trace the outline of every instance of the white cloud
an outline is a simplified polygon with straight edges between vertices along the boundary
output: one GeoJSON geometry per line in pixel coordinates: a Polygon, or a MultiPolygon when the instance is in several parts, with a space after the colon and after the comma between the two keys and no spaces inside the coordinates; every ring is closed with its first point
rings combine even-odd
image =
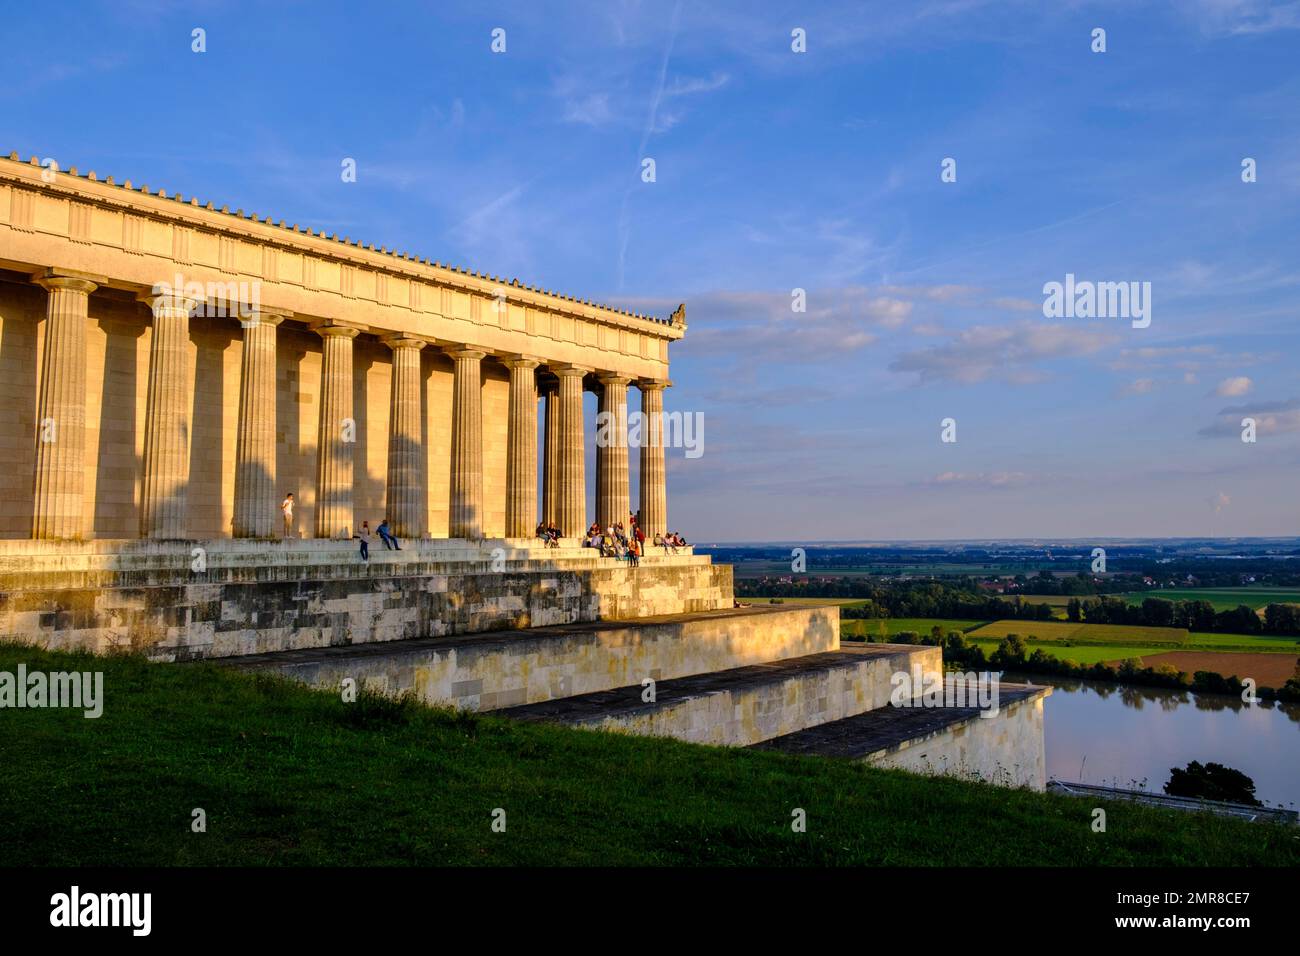
{"type": "Polygon", "coordinates": [[[1248,377],[1244,376],[1228,377],[1220,382],[1215,390],[1214,394],[1220,397],[1238,397],[1246,395],[1253,388],[1253,381],[1248,377]]]}
{"type": "Polygon", "coordinates": [[[1150,378],[1139,378],[1124,386],[1117,393],[1122,397],[1141,395],[1151,393],[1155,388],[1156,384],[1154,380],[1150,378]]]}
{"type": "Polygon", "coordinates": [[[1114,333],[1061,324],[1051,325],[1033,321],[1007,325],[979,325],[952,333],[946,343],[904,353],[890,364],[890,369],[899,372],[915,372],[922,383],[948,381],[969,384],[995,379],[1018,384],[1042,380],[1041,372],[1033,366],[1053,359],[1094,354],[1115,341],[1114,333]]]}
{"type": "Polygon", "coordinates": [[[1263,402],[1227,407],[1220,412],[1212,424],[1199,430],[1199,434],[1205,437],[1240,436],[1242,428],[1242,418],[1254,418],[1256,425],[1256,433],[1259,437],[1300,432],[1300,398],[1283,401],[1263,402]]]}

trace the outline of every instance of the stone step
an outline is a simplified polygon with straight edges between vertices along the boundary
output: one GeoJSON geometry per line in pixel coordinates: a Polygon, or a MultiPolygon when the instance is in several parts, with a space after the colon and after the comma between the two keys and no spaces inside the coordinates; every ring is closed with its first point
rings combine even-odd
{"type": "Polygon", "coordinates": [[[839,650],[655,682],[653,702],[645,699],[647,688],[640,684],[502,710],[501,714],[518,720],[554,722],[570,726],[669,737],[702,744],[745,746],[888,705],[895,673],[939,674],[942,668],[940,648],[927,646],[866,644],[841,646],[839,650]]]}
{"type": "MultiPolygon", "coordinates": [[[[365,572],[368,567],[378,569],[378,573],[424,573],[446,566],[464,570],[467,566],[499,571],[550,567],[577,570],[627,566],[623,559],[599,557],[593,549],[579,547],[576,539],[567,539],[560,548],[548,548],[531,539],[490,539],[480,542],[434,539],[403,542],[402,550],[388,550],[375,538],[370,543],[370,562],[361,561],[358,540],[277,540],[216,539],[185,541],[144,540],[67,542],[0,540],[0,578],[8,588],[21,587],[24,581],[47,574],[83,574],[101,579],[107,574],[152,571],[191,572],[199,555],[203,566],[214,571],[274,568],[337,568],[365,572]]],[[[711,564],[709,555],[696,555],[691,548],[681,548],[674,552],[651,546],[641,563],[653,566],[689,566],[711,564]]],[[[89,586],[103,586],[103,580],[94,580],[89,586]]]]}
{"type": "Polygon", "coordinates": [[[644,677],[660,681],[837,650],[839,646],[838,607],[789,605],[749,607],[504,631],[453,637],[425,638],[228,657],[221,663],[245,671],[269,671],[319,687],[338,688],[346,677],[387,694],[413,692],[425,701],[472,710],[495,709],[598,692],[639,684],[644,677]]]}
{"type": "MultiPolygon", "coordinates": [[[[1043,790],[1046,784],[1043,726],[1043,701],[1051,692],[1051,687],[1002,683],[998,685],[997,708],[985,711],[975,706],[886,706],[767,739],[754,745],[758,749],[801,755],[832,756],[925,774],[954,776],[997,784],[1043,790]]],[[[953,678],[949,674],[946,683],[951,689],[953,678]]]]}

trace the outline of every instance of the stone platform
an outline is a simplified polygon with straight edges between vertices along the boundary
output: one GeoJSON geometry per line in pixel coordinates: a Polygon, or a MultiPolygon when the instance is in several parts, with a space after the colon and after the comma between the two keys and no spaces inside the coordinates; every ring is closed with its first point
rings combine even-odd
{"type": "Polygon", "coordinates": [[[645,678],[660,681],[834,651],[839,647],[838,609],[771,606],[644,617],[633,621],[604,621],[457,637],[433,638],[284,652],[227,659],[225,665],[247,671],[272,672],[320,687],[337,688],[345,678],[388,694],[414,692],[424,701],[483,711],[637,685],[645,678]]]}
{"type": "Polygon", "coordinates": [[[1047,786],[1043,729],[1043,702],[1051,692],[1051,687],[1003,684],[999,688],[999,715],[985,718],[977,707],[885,707],[803,729],[756,744],[756,748],[794,754],[832,756],[931,775],[944,775],[1042,791],[1047,786]]]}
{"type": "Polygon", "coordinates": [[[893,674],[919,668],[923,674],[941,674],[942,662],[939,648],[895,645],[845,645],[839,650],[657,682],[653,701],[646,701],[647,689],[641,684],[507,709],[502,714],[519,720],[556,722],[573,726],[672,737],[697,743],[743,746],[887,706],[893,674]]]}
{"type": "Polygon", "coordinates": [[[94,540],[86,542],[0,541],[0,637],[58,649],[132,649],[162,661],[231,656],[596,621],[608,621],[732,608],[732,571],[684,548],[675,554],[654,547],[636,569],[565,540],[560,548],[546,548],[533,539],[462,540],[436,539],[404,542],[401,552],[372,546],[369,562],[361,561],[356,540],[94,540]]]}

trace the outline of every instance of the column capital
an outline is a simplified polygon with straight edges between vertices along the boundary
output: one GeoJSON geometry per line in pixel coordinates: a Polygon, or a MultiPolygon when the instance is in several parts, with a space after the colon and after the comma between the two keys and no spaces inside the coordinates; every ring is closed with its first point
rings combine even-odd
{"type": "Polygon", "coordinates": [[[444,348],[445,354],[454,359],[463,359],[482,360],[488,353],[483,349],[464,346],[444,348]]]}
{"type": "Polygon", "coordinates": [[[250,315],[239,318],[241,326],[245,329],[255,328],[262,325],[274,327],[280,325],[286,318],[286,314],[269,311],[256,311],[250,315]]]}
{"type": "Polygon", "coordinates": [[[548,367],[556,376],[561,378],[574,377],[580,378],[593,371],[592,367],[583,366],[569,363],[549,363],[548,367]]]}
{"type": "Polygon", "coordinates": [[[597,381],[603,385],[628,385],[633,381],[633,377],[612,373],[602,373],[597,376],[597,381]]]}
{"type": "Polygon", "coordinates": [[[535,357],[521,354],[507,354],[500,356],[500,360],[507,368],[514,369],[534,369],[542,365],[541,360],[535,357]]]}
{"type": "Polygon", "coordinates": [[[32,274],[31,280],[49,291],[60,289],[81,292],[89,294],[105,282],[102,277],[71,270],[48,268],[32,274]]]}
{"type": "Polygon", "coordinates": [[[323,338],[338,337],[354,338],[360,334],[361,329],[353,325],[332,320],[321,320],[311,324],[311,329],[323,338]]]}
{"type": "Polygon", "coordinates": [[[395,351],[402,349],[411,349],[420,350],[429,344],[427,340],[402,333],[393,333],[381,336],[381,341],[395,351]]]}
{"type": "Polygon", "coordinates": [[[165,285],[161,287],[155,286],[154,290],[139,293],[136,298],[138,302],[149,306],[155,317],[161,313],[183,313],[188,316],[202,301],[199,297],[186,293],[182,290],[175,290],[165,285]]]}
{"type": "Polygon", "coordinates": [[[662,390],[672,386],[673,382],[667,379],[639,379],[635,382],[637,389],[643,392],[654,390],[662,390]]]}

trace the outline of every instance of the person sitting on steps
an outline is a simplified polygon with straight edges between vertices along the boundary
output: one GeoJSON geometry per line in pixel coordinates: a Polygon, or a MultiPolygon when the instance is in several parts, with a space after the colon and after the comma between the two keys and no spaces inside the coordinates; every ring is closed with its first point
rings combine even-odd
{"type": "Polygon", "coordinates": [[[401,550],[400,545],[394,535],[390,531],[386,516],[376,530],[386,549],[397,550],[401,550]]]}

